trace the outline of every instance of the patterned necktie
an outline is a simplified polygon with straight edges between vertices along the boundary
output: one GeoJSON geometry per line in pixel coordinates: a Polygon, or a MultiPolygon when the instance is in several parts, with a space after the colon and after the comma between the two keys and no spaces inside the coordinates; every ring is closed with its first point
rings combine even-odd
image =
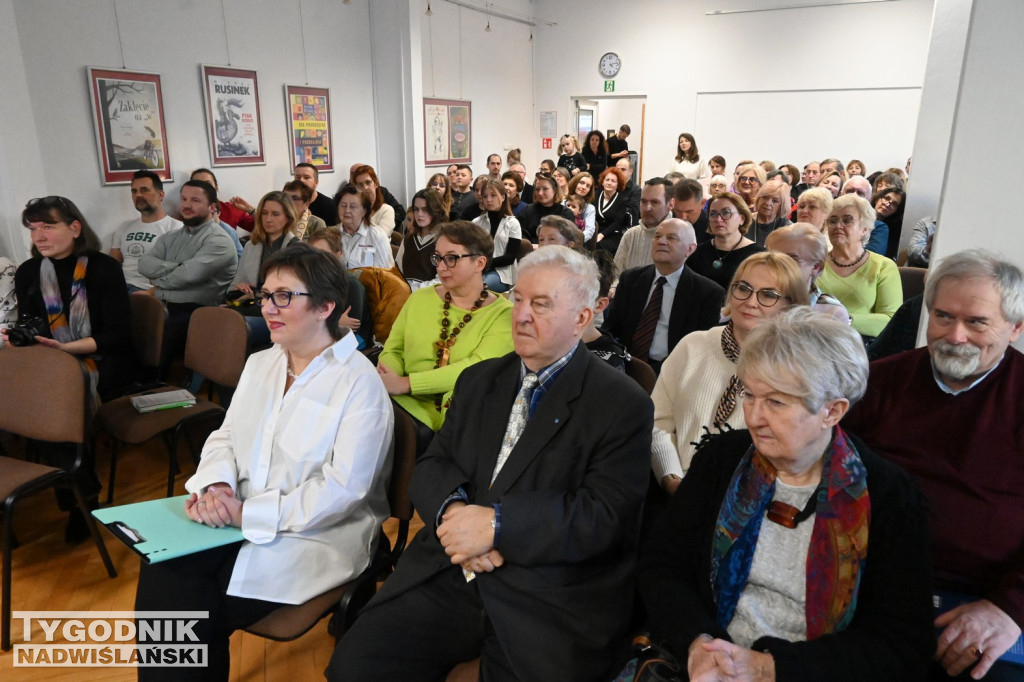
{"type": "Polygon", "coordinates": [[[655,287],[642,314],[637,327],[632,337],[632,343],[629,349],[632,354],[644,361],[649,361],[649,353],[657,325],[660,318],[663,298],[663,290],[667,280],[665,276],[660,276],[655,283],[655,287]]]}
{"type": "Polygon", "coordinates": [[[525,428],[529,413],[529,407],[533,392],[539,382],[538,376],[532,372],[526,374],[523,379],[523,383],[511,410],[508,425],[491,479],[492,485],[508,458],[525,428]]]}

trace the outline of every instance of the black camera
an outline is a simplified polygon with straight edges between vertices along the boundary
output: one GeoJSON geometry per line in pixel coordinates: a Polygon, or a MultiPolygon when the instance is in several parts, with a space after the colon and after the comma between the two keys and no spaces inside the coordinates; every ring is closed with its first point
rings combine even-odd
{"type": "Polygon", "coordinates": [[[28,346],[38,343],[34,337],[38,335],[43,335],[48,325],[41,318],[35,317],[28,317],[21,320],[15,326],[8,328],[6,332],[10,345],[18,347],[28,346]]]}

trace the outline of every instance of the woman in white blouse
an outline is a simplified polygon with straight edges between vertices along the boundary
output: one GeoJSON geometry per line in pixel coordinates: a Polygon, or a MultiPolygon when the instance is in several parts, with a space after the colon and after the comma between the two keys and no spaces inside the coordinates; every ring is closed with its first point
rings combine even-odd
{"type": "Polygon", "coordinates": [[[380,184],[374,169],[366,164],[355,168],[352,174],[352,182],[358,189],[369,197],[371,201],[371,208],[369,216],[369,223],[380,230],[386,237],[390,237],[396,225],[395,209],[386,203],[380,184]]]}
{"type": "Polygon", "coordinates": [[[678,138],[676,154],[669,171],[681,173],[685,178],[704,180],[711,177],[711,173],[706,162],[701,160],[694,136],[689,133],[681,133],[678,138]]]}
{"type": "MultiPolygon", "coordinates": [[[[380,525],[388,514],[386,484],[390,469],[393,414],[388,395],[371,363],[357,350],[355,336],[338,323],[347,299],[347,275],[332,255],[296,242],[275,255],[262,267],[262,311],[276,345],[249,358],[223,425],[207,439],[197,471],[185,484],[190,494],[183,511],[192,521],[213,527],[240,527],[245,541],[164,562],[142,565],[135,609],[143,611],[210,611],[210,618],[200,619],[192,631],[208,649],[209,667],[205,679],[228,679],[230,632],[254,623],[282,604],[299,604],[355,578],[366,568],[376,548],[380,525]]],[[[139,668],[139,679],[160,679],[176,669],[139,668]]]]}

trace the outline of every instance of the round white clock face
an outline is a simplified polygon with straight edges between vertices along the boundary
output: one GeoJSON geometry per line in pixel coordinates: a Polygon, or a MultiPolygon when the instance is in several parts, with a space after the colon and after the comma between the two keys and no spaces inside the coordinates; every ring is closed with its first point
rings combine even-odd
{"type": "Polygon", "coordinates": [[[607,78],[611,78],[618,74],[621,67],[621,61],[618,55],[612,52],[610,52],[603,55],[599,63],[599,69],[601,74],[607,78]]]}

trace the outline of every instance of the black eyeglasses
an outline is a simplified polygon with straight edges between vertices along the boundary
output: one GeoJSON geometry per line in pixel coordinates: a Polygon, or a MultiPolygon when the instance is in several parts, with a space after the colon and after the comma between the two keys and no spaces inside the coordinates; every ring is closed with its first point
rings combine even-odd
{"type": "Polygon", "coordinates": [[[457,254],[450,254],[440,255],[435,253],[435,254],[430,255],[429,259],[432,265],[436,267],[442,262],[449,268],[454,268],[460,259],[468,257],[478,257],[482,255],[477,253],[457,254]]]}
{"type": "Polygon", "coordinates": [[[714,220],[720,218],[726,221],[730,220],[733,215],[736,215],[736,212],[730,209],[724,209],[720,211],[709,211],[708,216],[710,220],[714,220]]]}
{"type": "Polygon", "coordinates": [[[273,305],[278,308],[287,308],[291,304],[293,296],[312,296],[312,294],[304,292],[282,291],[276,291],[270,292],[263,290],[258,290],[253,292],[257,302],[261,305],[268,300],[272,301],[273,305]]]}
{"type": "Polygon", "coordinates": [[[732,296],[741,301],[748,300],[751,296],[756,294],[756,299],[759,304],[765,307],[772,307],[781,299],[790,299],[776,290],[767,288],[756,290],[743,280],[732,284],[731,289],[732,296]]]}

